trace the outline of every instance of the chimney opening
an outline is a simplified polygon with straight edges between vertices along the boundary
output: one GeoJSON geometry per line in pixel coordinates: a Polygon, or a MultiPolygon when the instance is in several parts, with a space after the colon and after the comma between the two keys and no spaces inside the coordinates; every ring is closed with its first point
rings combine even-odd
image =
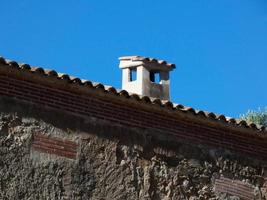
{"type": "Polygon", "coordinates": [[[169,100],[170,98],[169,92],[170,84],[169,74],[175,67],[175,65],[162,60],[157,60],[157,59],[139,56],[125,56],[119,58],[120,62],[119,66],[122,70],[122,89],[127,91],[131,93],[135,93],[143,96],[147,96],[164,100],[169,100]]]}
{"type": "Polygon", "coordinates": [[[131,68],[130,71],[130,82],[138,80],[137,79],[137,72],[136,68],[131,68]]]}
{"type": "Polygon", "coordinates": [[[160,74],[160,72],[155,71],[151,71],[150,74],[150,81],[154,83],[160,84],[161,79],[160,74]]]}

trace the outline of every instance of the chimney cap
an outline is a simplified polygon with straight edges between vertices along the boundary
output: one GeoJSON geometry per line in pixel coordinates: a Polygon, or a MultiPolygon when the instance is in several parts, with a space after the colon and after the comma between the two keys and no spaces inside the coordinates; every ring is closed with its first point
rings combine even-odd
{"type": "Polygon", "coordinates": [[[152,66],[152,65],[159,69],[164,70],[165,67],[166,69],[167,67],[168,71],[172,70],[176,68],[175,64],[169,63],[167,61],[163,60],[159,60],[154,58],[139,56],[121,56],[123,57],[119,57],[120,62],[121,60],[120,67],[120,68],[124,68],[140,66],[141,65],[148,66],[152,66]]]}

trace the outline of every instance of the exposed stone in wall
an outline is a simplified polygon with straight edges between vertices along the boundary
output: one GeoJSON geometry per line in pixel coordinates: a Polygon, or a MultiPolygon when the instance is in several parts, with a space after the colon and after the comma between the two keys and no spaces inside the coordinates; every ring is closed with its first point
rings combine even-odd
{"type": "Polygon", "coordinates": [[[174,200],[178,199],[182,200],[227,199],[235,200],[243,198],[216,189],[216,180],[237,183],[246,185],[251,191],[254,199],[266,199],[266,178],[264,162],[243,157],[220,149],[210,149],[199,146],[193,146],[181,142],[161,142],[154,138],[153,134],[142,138],[141,134],[147,135],[147,130],[133,130],[123,127],[117,127],[112,124],[94,119],[80,120],[55,113],[51,114],[41,110],[34,111],[35,108],[19,106],[15,108],[5,104],[1,104],[0,125],[0,199],[94,199],[111,200],[115,199],[174,200]],[[63,141],[71,141],[77,145],[77,157],[68,158],[63,155],[37,150],[33,146],[36,134],[41,134],[49,138],[56,138],[63,141]]]}

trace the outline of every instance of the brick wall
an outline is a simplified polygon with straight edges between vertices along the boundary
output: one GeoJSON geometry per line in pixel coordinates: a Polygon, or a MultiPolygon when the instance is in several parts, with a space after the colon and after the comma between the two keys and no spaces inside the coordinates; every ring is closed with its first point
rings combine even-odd
{"type": "Polygon", "coordinates": [[[35,134],[32,146],[34,150],[44,153],[52,154],[67,158],[74,159],[76,158],[77,150],[77,145],[75,142],[58,138],[53,137],[51,138],[47,136],[40,134],[35,134]]]}
{"type": "Polygon", "coordinates": [[[233,196],[236,196],[241,198],[241,200],[250,200],[254,199],[254,188],[250,185],[238,180],[234,180],[227,178],[223,177],[219,177],[221,178],[215,180],[215,192],[218,193],[225,193],[229,194],[233,196]]]}
{"type": "Polygon", "coordinates": [[[257,156],[263,158],[267,158],[267,140],[257,135],[247,134],[229,130],[225,130],[195,123],[192,123],[179,119],[172,114],[167,112],[163,112],[160,114],[153,111],[147,111],[140,106],[140,110],[130,104],[132,103],[127,104],[120,101],[111,101],[107,98],[101,98],[96,95],[94,96],[88,96],[76,94],[75,93],[57,89],[51,87],[30,82],[23,79],[16,78],[5,75],[0,75],[0,95],[10,97],[40,105],[69,112],[78,115],[88,117],[93,117],[105,120],[126,126],[144,128],[154,129],[165,132],[169,134],[174,135],[181,139],[198,144],[208,145],[214,147],[222,147],[248,155],[257,156]]]}

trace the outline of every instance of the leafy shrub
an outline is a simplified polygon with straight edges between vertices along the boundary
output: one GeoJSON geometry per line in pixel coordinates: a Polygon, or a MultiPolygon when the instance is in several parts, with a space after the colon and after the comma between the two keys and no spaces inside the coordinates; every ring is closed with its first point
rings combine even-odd
{"type": "Polygon", "coordinates": [[[245,120],[250,123],[255,123],[255,124],[267,126],[267,107],[263,110],[259,108],[256,112],[255,110],[250,110],[246,113],[240,116],[241,119],[245,120]]]}

